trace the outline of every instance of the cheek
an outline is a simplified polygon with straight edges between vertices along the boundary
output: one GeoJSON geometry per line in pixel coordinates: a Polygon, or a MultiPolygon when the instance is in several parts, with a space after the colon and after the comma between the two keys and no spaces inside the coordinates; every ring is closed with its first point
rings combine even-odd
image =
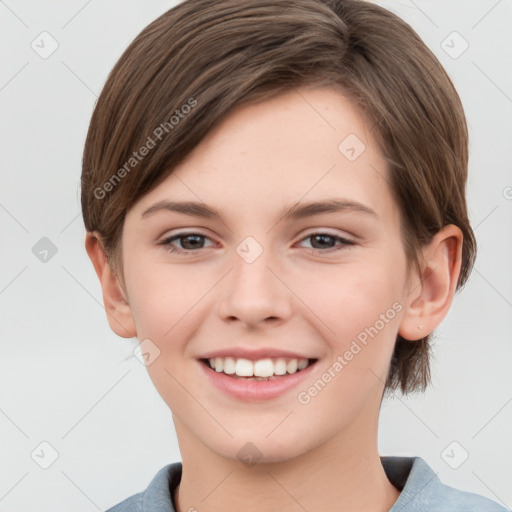
{"type": "Polygon", "coordinates": [[[366,268],[367,272],[339,274],[340,279],[330,281],[323,289],[323,293],[316,292],[309,295],[311,308],[319,318],[315,320],[317,331],[321,329],[329,348],[328,354],[317,374],[299,390],[298,400],[299,408],[309,418],[323,418],[327,409],[333,416],[333,424],[329,427],[335,431],[342,425],[347,425],[364,410],[379,407],[381,393],[386,379],[389,362],[392,355],[402,309],[397,283],[400,279],[393,280],[392,274],[382,269],[376,272],[366,268]]]}
{"type": "Polygon", "coordinates": [[[139,339],[147,338],[154,339],[164,349],[169,348],[169,340],[173,341],[174,347],[182,337],[178,335],[196,323],[202,299],[215,282],[212,276],[211,283],[207,275],[199,278],[192,265],[184,265],[184,267],[157,264],[153,261],[144,261],[142,254],[138,261],[135,254],[127,263],[127,286],[130,298],[131,311],[134,318],[139,339]]]}
{"type": "Polygon", "coordinates": [[[307,305],[314,315],[314,322],[329,344],[329,357],[328,366],[338,360],[339,355],[342,359],[343,370],[333,371],[338,375],[345,374],[343,386],[364,388],[369,381],[374,382],[379,379],[372,372],[380,376],[384,375],[393,350],[402,309],[400,290],[402,278],[397,272],[392,270],[393,265],[383,262],[375,265],[361,264],[356,272],[356,265],[339,268],[336,272],[331,273],[330,279],[316,280],[324,284],[310,287],[308,292],[305,287],[299,293],[307,297],[307,305]]]}
{"type": "MultiPolygon", "coordinates": [[[[360,331],[379,320],[381,314],[385,314],[401,297],[400,291],[403,278],[391,263],[366,261],[347,265],[332,265],[328,271],[323,271],[321,275],[310,272],[307,280],[302,278],[295,283],[294,290],[305,305],[317,319],[316,323],[323,322],[328,332],[337,338],[345,339],[356,336],[360,331]]],[[[396,316],[391,312],[392,319],[396,316]]]]}

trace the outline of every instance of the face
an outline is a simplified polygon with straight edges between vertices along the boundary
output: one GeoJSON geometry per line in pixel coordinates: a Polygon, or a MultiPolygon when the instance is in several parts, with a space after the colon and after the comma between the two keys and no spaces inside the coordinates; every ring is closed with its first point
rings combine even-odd
{"type": "Polygon", "coordinates": [[[379,405],[407,293],[407,265],[400,233],[400,215],[389,188],[387,165],[361,116],[341,92],[329,87],[291,91],[259,104],[239,107],[218,126],[166,180],[144,197],[126,214],[122,242],[125,289],[138,338],[150,349],[147,370],[158,391],[173,412],[179,436],[221,456],[235,460],[248,441],[256,447],[262,462],[288,459],[324,445],[335,436],[360,436],[377,425],[379,405]],[[291,355],[317,361],[293,375],[284,375],[267,382],[249,381],[212,370],[203,361],[218,354],[252,360],[282,359],[294,366],[291,355]],[[199,207],[182,207],[189,202],[198,203],[199,207]],[[205,206],[219,215],[206,215],[205,206]]]}

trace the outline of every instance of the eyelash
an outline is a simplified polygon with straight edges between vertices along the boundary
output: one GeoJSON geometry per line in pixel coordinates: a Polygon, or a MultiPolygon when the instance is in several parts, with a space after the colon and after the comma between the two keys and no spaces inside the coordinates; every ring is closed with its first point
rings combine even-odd
{"type": "MultiPolygon", "coordinates": [[[[172,245],[171,242],[191,236],[198,236],[208,240],[208,237],[199,233],[189,232],[191,233],[179,233],[165,239],[157,245],[164,246],[165,250],[169,251],[170,253],[187,254],[198,252],[199,249],[195,250],[191,250],[179,249],[172,245]]],[[[342,242],[342,245],[337,248],[329,248],[325,250],[312,248],[310,250],[317,254],[323,254],[332,252],[336,252],[343,249],[347,246],[355,245],[354,241],[328,233],[320,232],[316,232],[310,234],[302,239],[301,242],[315,236],[326,236],[338,241],[342,242]]]]}

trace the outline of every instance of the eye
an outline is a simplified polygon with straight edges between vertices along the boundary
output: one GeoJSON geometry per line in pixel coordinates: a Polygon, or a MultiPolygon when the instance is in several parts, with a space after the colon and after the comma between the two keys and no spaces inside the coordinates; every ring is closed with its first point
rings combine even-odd
{"type": "MultiPolygon", "coordinates": [[[[210,240],[207,236],[199,233],[178,233],[159,242],[158,245],[164,246],[166,250],[172,253],[189,254],[198,250],[205,248],[204,244],[205,240],[210,240]],[[178,240],[181,247],[177,247],[174,243],[178,240]]],[[[346,246],[355,245],[354,241],[338,236],[327,233],[317,232],[319,233],[313,233],[302,239],[301,242],[311,240],[311,248],[313,252],[320,253],[332,252],[344,249],[346,246]],[[336,246],[336,242],[341,242],[336,246]]]]}
{"type": "Polygon", "coordinates": [[[355,245],[354,241],[338,236],[327,233],[320,233],[313,233],[302,239],[302,241],[308,240],[312,241],[312,248],[314,252],[323,253],[336,251],[344,249],[346,246],[355,245]],[[337,241],[341,242],[341,245],[336,246],[331,245],[337,241]]]}
{"type": "Polygon", "coordinates": [[[210,239],[204,235],[197,233],[179,233],[167,238],[157,244],[164,246],[165,249],[172,253],[178,253],[187,254],[193,252],[197,249],[203,249],[204,240],[210,239]],[[182,248],[179,248],[172,244],[178,239],[182,248]]]}

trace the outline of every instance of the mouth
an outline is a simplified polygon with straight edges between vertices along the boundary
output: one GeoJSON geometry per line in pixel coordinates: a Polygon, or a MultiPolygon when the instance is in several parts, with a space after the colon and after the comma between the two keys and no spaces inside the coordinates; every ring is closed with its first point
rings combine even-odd
{"type": "Polygon", "coordinates": [[[265,358],[254,361],[245,358],[225,357],[208,358],[198,360],[210,370],[236,380],[251,381],[261,382],[286,379],[309,368],[319,360],[315,358],[265,358]]]}
{"type": "Polygon", "coordinates": [[[285,398],[297,387],[306,388],[308,380],[314,376],[321,359],[308,357],[308,355],[271,347],[261,347],[257,349],[245,347],[234,347],[230,349],[220,349],[215,352],[203,354],[196,359],[202,372],[210,384],[223,395],[238,401],[254,403],[260,403],[281,397],[285,398]]]}

